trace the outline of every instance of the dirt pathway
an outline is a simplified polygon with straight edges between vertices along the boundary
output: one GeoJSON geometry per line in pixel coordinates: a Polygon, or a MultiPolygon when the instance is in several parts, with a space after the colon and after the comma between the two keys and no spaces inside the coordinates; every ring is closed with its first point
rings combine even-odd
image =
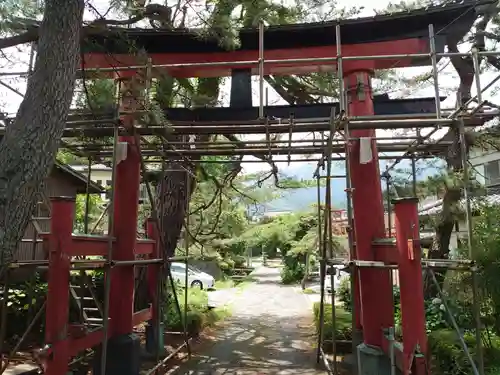
{"type": "Polygon", "coordinates": [[[312,346],[314,339],[313,334],[311,305],[305,296],[292,287],[280,285],[279,268],[260,267],[252,274],[256,279],[256,283],[247,287],[235,297],[232,307],[233,314],[216,330],[214,340],[196,353],[190,361],[176,371],[175,374],[210,375],[322,375],[327,373],[315,368],[315,352],[312,346]]]}

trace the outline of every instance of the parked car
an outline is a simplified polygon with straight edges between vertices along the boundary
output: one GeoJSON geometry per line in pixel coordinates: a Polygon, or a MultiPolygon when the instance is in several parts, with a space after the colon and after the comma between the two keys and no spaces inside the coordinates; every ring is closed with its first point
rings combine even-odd
{"type": "MultiPolygon", "coordinates": [[[[214,289],[215,281],[214,277],[200,270],[193,266],[188,265],[188,286],[193,287],[197,287],[201,289],[214,289]]],[[[187,264],[183,263],[173,262],[170,267],[172,276],[174,280],[184,286],[185,282],[186,265],[187,264]]]]}

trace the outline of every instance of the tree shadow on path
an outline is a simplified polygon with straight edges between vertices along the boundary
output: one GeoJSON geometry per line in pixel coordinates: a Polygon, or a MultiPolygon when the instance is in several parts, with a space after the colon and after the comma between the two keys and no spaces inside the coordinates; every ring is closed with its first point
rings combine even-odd
{"type": "Polygon", "coordinates": [[[263,267],[251,275],[258,280],[251,285],[234,301],[233,316],[229,318],[216,331],[212,342],[206,344],[199,354],[194,353],[192,359],[170,374],[216,375],[322,375],[327,373],[316,367],[315,351],[313,346],[314,340],[314,329],[312,323],[312,313],[310,304],[303,294],[299,293],[292,287],[283,286],[279,282],[279,270],[263,267]]]}

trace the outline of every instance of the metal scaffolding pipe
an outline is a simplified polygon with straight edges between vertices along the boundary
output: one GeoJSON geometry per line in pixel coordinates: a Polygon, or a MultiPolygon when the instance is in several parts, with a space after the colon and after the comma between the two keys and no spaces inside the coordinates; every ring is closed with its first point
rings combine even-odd
{"type": "MultiPolygon", "coordinates": [[[[267,141],[263,139],[264,140],[229,142],[217,142],[219,141],[211,142],[207,141],[190,143],[190,145],[194,145],[195,147],[202,146],[232,146],[239,147],[238,144],[244,142],[245,146],[252,145],[282,144],[284,145],[291,144],[296,144],[309,143],[315,145],[323,141],[320,139],[303,139],[281,140],[271,140],[267,141]]],[[[414,140],[420,138],[416,136],[397,136],[395,137],[374,137],[373,139],[377,141],[393,141],[414,140]]],[[[169,145],[178,146],[186,146],[186,142],[179,142],[175,141],[173,142],[169,142],[169,145]]],[[[344,139],[341,137],[335,138],[332,141],[337,142],[344,139]]],[[[80,145],[76,144],[72,144],[72,146],[79,147],[85,147],[86,145],[82,144],[80,145]]],[[[358,140],[361,138],[351,137],[350,140],[358,140]]]]}
{"type": "MultiPolygon", "coordinates": [[[[226,146],[215,143],[204,145],[207,147],[180,148],[176,148],[166,152],[171,152],[180,154],[192,151],[195,153],[200,152],[216,152],[259,151],[265,149],[271,152],[278,150],[300,149],[304,148],[317,150],[319,152],[325,151],[324,146],[315,142],[307,142],[313,144],[306,144],[299,147],[291,147],[288,145],[284,145],[261,142],[251,144],[246,144],[239,147],[233,144],[226,145],[226,146]]],[[[403,142],[392,142],[376,143],[377,147],[385,151],[391,151],[395,149],[400,152],[402,146],[405,149],[413,144],[410,142],[403,142]]],[[[105,145],[90,145],[80,144],[71,146],[78,147],[82,150],[98,152],[101,151],[111,151],[113,146],[109,144],[105,145]]],[[[444,141],[437,143],[424,143],[418,147],[424,149],[431,148],[442,148],[447,145],[452,145],[452,141],[444,141]]],[[[345,148],[346,144],[342,139],[337,139],[332,152],[340,152],[345,148]]],[[[148,144],[148,146],[153,146],[148,149],[145,147],[142,149],[152,152],[159,151],[156,146],[160,146],[155,144],[148,144]]]]}
{"type": "Polygon", "coordinates": [[[434,27],[431,23],[428,27],[429,36],[430,54],[432,66],[433,81],[435,96],[436,114],[436,118],[441,118],[441,112],[439,96],[438,73],[437,66],[436,45],[435,38],[434,27]]]}
{"type": "MultiPolygon", "coordinates": [[[[369,120],[406,119],[435,118],[436,114],[433,112],[425,112],[421,113],[396,114],[378,115],[350,116],[346,119],[350,121],[357,120],[369,120]]],[[[97,119],[103,121],[116,122],[112,112],[100,112],[72,111],[67,118],[67,123],[84,120],[91,124],[97,119]]],[[[179,125],[188,124],[205,124],[209,125],[226,124],[264,124],[264,119],[256,119],[240,120],[204,121],[185,121],[187,120],[174,121],[170,120],[171,123],[179,125]]],[[[328,121],[329,117],[314,117],[312,118],[294,118],[293,123],[314,122],[319,122],[328,121]]],[[[289,124],[289,116],[279,119],[274,117],[267,120],[271,124],[289,124]]],[[[144,110],[131,111],[121,110],[119,113],[120,116],[130,114],[146,114],[149,112],[144,110]]],[[[457,108],[442,109],[442,115],[448,115],[455,112],[457,108]]],[[[335,102],[330,103],[332,107],[336,106],[340,103],[335,102]]],[[[218,109],[230,109],[230,107],[218,107],[218,109]]],[[[498,110],[490,114],[493,115],[498,114],[498,110]]],[[[163,110],[167,111],[172,108],[166,108],[163,110]]],[[[268,107],[272,109],[273,105],[268,107]]],[[[492,83],[487,86],[491,87],[492,83]]]]}
{"type": "MultiPolygon", "coordinates": [[[[249,155],[253,156],[257,155],[261,156],[268,155],[284,155],[321,154],[323,150],[317,147],[295,147],[291,148],[285,147],[280,148],[252,148],[230,149],[186,149],[171,151],[144,150],[143,153],[146,156],[158,156],[163,155],[168,157],[173,156],[235,156],[237,155],[242,156],[249,155]]],[[[423,145],[415,150],[417,152],[442,152],[448,145],[440,143],[438,146],[430,145],[423,145]]],[[[379,146],[380,152],[403,152],[407,150],[407,145],[399,145],[383,144],[383,146],[379,146]]],[[[96,156],[108,156],[112,154],[112,151],[106,150],[101,151],[89,151],[88,154],[96,156]]],[[[346,151],[344,147],[335,147],[332,152],[342,154],[346,151]]],[[[399,157],[396,154],[394,158],[399,157]]]]}
{"type": "MultiPolygon", "coordinates": [[[[252,66],[258,66],[260,60],[256,59],[255,60],[233,61],[210,62],[200,63],[187,63],[165,64],[152,64],[151,68],[156,69],[175,68],[198,67],[219,67],[252,66]]],[[[430,54],[426,53],[417,53],[413,54],[374,55],[352,56],[345,56],[341,57],[346,61],[375,60],[407,59],[414,58],[430,58],[430,54]]],[[[313,58],[283,59],[274,59],[266,60],[264,64],[277,64],[281,63],[288,64],[313,63],[335,63],[338,57],[315,57],[313,58]]],[[[104,68],[87,68],[79,69],[78,74],[83,71],[88,72],[107,73],[134,70],[144,70],[149,66],[142,64],[137,65],[129,65],[104,68]]],[[[460,56],[462,57],[471,56],[471,53],[455,53],[446,52],[442,53],[436,53],[437,58],[446,57],[460,56]]],[[[478,52],[478,56],[499,56],[500,52],[493,51],[478,52]]],[[[22,75],[28,73],[13,73],[9,75],[22,75]]],[[[8,75],[6,73],[1,75],[8,75]]]]}
{"type": "MultiPolygon", "coordinates": [[[[197,67],[201,68],[216,67],[224,67],[251,66],[258,66],[259,62],[258,59],[254,60],[226,61],[218,62],[192,63],[161,64],[154,64],[150,67],[154,69],[176,68],[197,67]]],[[[334,57],[323,57],[321,58],[307,58],[285,59],[274,59],[266,60],[264,64],[273,64],[282,63],[291,64],[310,63],[314,62],[321,63],[334,63],[337,59],[334,57]]],[[[81,71],[90,72],[105,73],[146,69],[146,65],[131,65],[129,66],[120,66],[105,68],[84,68],[79,70],[78,72],[83,72],[81,71]]]]}
{"type": "MultiPolygon", "coordinates": [[[[242,163],[240,164],[253,163],[259,163],[268,164],[268,162],[262,160],[262,159],[238,160],[190,160],[175,158],[169,159],[167,161],[174,163],[179,163],[196,164],[200,163],[215,164],[213,163],[227,164],[242,163]]],[[[157,164],[162,163],[165,159],[160,157],[159,155],[156,155],[156,159],[154,156],[149,156],[145,161],[145,163],[157,164]]],[[[292,159],[291,162],[302,162],[304,163],[319,162],[323,160],[322,158],[305,158],[301,159],[292,159]]],[[[381,155],[378,160],[387,160],[391,161],[396,159],[398,156],[391,156],[381,155]]],[[[430,154],[420,154],[419,157],[421,159],[434,158],[437,156],[430,154]]],[[[332,161],[345,161],[345,157],[341,156],[332,157],[332,161]]],[[[288,163],[288,160],[274,160],[273,158],[273,163],[288,163]]],[[[411,157],[405,156],[403,159],[411,160],[411,157]]],[[[246,155],[249,156],[254,156],[252,155],[246,155]]]]}
{"type": "MultiPolygon", "coordinates": [[[[225,126],[217,125],[213,126],[197,125],[174,125],[169,127],[157,126],[140,127],[136,128],[137,132],[141,135],[164,135],[168,132],[174,132],[178,134],[191,134],[195,135],[206,134],[264,134],[267,132],[271,134],[284,133],[289,133],[289,125],[236,125],[225,126]]],[[[448,126],[457,120],[451,119],[420,119],[419,121],[415,120],[407,121],[409,120],[384,121],[380,120],[372,121],[354,121],[350,123],[350,128],[354,130],[365,129],[385,129],[387,130],[400,128],[405,129],[448,126]]],[[[112,136],[114,130],[108,127],[96,128],[90,128],[83,127],[79,128],[66,128],[64,132],[64,137],[73,137],[86,136],[91,137],[112,136]]],[[[322,131],[328,131],[328,122],[316,123],[294,124],[294,133],[322,131]]],[[[120,133],[126,135],[127,131],[120,128],[120,133]]],[[[468,121],[466,127],[471,125],[468,121]]]]}
{"type": "MultiPolygon", "coordinates": [[[[377,124],[390,123],[390,128],[405,127],[412,127],[407,125],[410,122],[415,122],[414,127],[433,126],[432,120],[436,117],[436,113],[426,113],[416,114],[394,115],[382,115],[364,116],[348,117],[347,120],[355,127],[363,125],[370,125],[370,129],[377,124]]],[[[204,126],[224,127],[225,125],[234,127],[256,125],[266,125],[266,119],[251,119],[247,120],[204,121],[169,121],[169,128],[177,126],[187,126],[196,128],[204,126]]],[[[114,124],[117,120],[106,115],[106,118],[99,118],[99,115],[91,116],[84,113],[79,115],[70,115],[65,128],[72,128],[86,125],[103,124],[114,124]]],[[[325,125],[331,120],[327,117],[316,117],[312,118],[293,118],[293,125],[309,125],[314,124],[325,125]]],[[[457,111],[447,111],[448,117],[434,123],[434,125],[444,126],[451,124],[457,111]]],[[[283,119],[267,118],[267,125],[291,125],[290,118],[281,118],[283,119]]],[[[479,115],[481,116],[490,117],[497,116],[500,112],[497,108],[493,110],[479,115]]],[[[470,121],[474,117],[472,112],[470,115],[464,113],[463,118],[470,121]]],[[[165,129],[167,126],[152,125],[147,128],[155,127],[165,129]]],[[[489,84],[488,87],[494,84],[500,77],[489,84]]],[[[317,131],[325,131],[325,129],[321,129],[317,131]]]]}
{"type": "Polygon", "coordinates": [[[264,23],[261,19],[259,22],[259,118],[264,118],[264,23]]]}
{"type": "Polygon", "coordinates": [[[477,99],[480,104],[482,101],[482,92],[480,78],[480,64],[478,55],[478,51],[477,47],[474,46],[471,51],[473,61],[474,73],[475,85],[476,83],[477,99]]]}

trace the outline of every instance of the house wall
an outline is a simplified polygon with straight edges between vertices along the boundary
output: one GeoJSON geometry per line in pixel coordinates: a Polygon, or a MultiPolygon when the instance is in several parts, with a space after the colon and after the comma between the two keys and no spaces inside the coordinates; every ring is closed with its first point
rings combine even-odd
{"type": "MultiPolygon", "coordinates": [[[[106,188],[110,188],[112,183],[112,169],[103,165],[97,165],[91,169],[90,179],[100,185],[106,188]]],[[[140,184],[140,198],[149,201],[146,188],[144,184],[140,184]]],[[[88,172],[87,166],[76,165],[71,167],[76,170],[86,176],[87,176],[88,172]]],[[[102,194],[101,198],[105,200],[107,199],[106,194],[102,194]]]]}
{"type": "Polygon", "coordinates": [[[477,180],[482,184],[488,185],[487,180],[487,174],[485,170],[485,164],[492,162],[500,162],[500,151],[491,151],[475,150],[471,150],[469,157],[469,161],[475,172],[477,180]]]}
{"type": "MultiPolygon", "coordinates": [[[[24,233],[23,239],[14,254],[14,259],[19,261],[26,260],[36,260],[45,259],[45,255],[42,249],[42,244],[40,239],[34,238],[35,231],[33,223],[30,222],[24,233]]],[[[76,196],[77,192],[77,187],[64,175],[66,174],[55,167],[45,182],[44,193],[45,197],[49,199],[53,196],[76,196]]],[[[33,216],[42,218],[36,221],[43,232],[48,232],[50,228],[49,211],[47,205],[51,202],[43,202],[40,198],[33,216]]]]}

